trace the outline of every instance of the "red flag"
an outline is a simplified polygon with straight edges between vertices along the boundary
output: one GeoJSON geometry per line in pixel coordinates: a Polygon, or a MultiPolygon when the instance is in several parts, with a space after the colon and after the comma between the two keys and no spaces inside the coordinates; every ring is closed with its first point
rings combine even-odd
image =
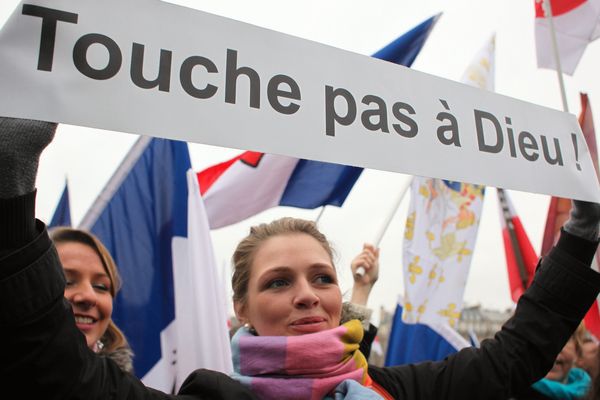
{"type": "Polygon", "coordinates": [[[598,156],[596,139],[593,119],[591,107],[588,96],[584,93],[580,93],[582,108],[579,118],[579,122],[589,149],[597,175],[600,177],[598,162],[598,156]]]}
{"type": "Polygon", "coordinates": [[[560,229],[568,219],[571,207],[571,200],[566,198],[552,197],[550,201],[541,250],[541,255],[545,256],[555,244],[559,235],[560,229]]]}
{"type": "MultiPolygon", "coordinates": [[[[561,228],[568,218],[570,213],[571,203],[570,199],[552,197],[550,204],[544,234],[541,251],[541,255],[544,257],[556,242],[561,228]]],[[[581,113],[579,117],[579,122],[583,132],[596,172],[599,177],[597,147],[594,127],[591,108],[587,94],[581,93],[580,95],[582,107],[581,113]]]]}
{"type": "MultiPolygon", "coordinates": [[[[569,216],[571,205],[570,199],[565,199],[553,197],[550,203],[542,245],[542,250],[541,254],[544,255],[552,248],[558,237],[560,229],[569,216]]],[[[579,122],[581,127],[595,167],[597,175],[600,179],[596,138],[591,108],[587,94],[580,94],[582,109],[579,118],[579,122]]],[[[598,307],[598,301],[596,301],[590,309],[585,317],[584,322],[587,328],[596,338],[600,338],[600,311],[598,307]]],[[[597,253],[592,266],[595,270],[599,270],[600,253],[597,253]]]]}
{"type": "Polygon", "coordinates": [[[516,303],[527,287],[531,284],[537,263],[538,257],[533,248],[526,232],[506,192],[502,189],[497,189],[500,209],[503,237],[511,295],[514,302],[516,303]]]}
{"type": "MultiPolygon", "coordinates": [[[[596,171],[597,175],[600,179],[597,148],[595,132],[591,108],[587,94],[580,94],[582,106],[582,110],[579,118],[579,122],[585,137],[596,171]]],[[[591,332],[595,337],[600,339],[600,311],[598,302],[598,298],[589,310],[584,319],[584,323],[589,332],[591,332]]],[[[597,271],[599,271],[600,259],[600,252],[597,252],[592,266],[597,271]]]]}
{"type": "Polygon", "coordinates": [[[555,60],[549,24],[543,3],[547,2],[551,4],[552,16],[558,51],[563,72],[567,74],[572,75],[586,48],[587,44],[600,36],[600,0],[535,0],[536,13],[535,28],[536,44],[538,67],[556,69],[555,60]]]}

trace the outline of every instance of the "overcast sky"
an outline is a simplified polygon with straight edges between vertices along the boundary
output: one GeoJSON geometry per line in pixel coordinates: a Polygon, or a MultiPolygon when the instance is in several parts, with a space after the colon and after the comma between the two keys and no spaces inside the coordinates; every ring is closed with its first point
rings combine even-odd
{"type": "MultiPolygon", "coordinates": [[[[496,92],[519,99],[557,109],[562,109],[555,71],[537,69],[535,58],[533,0],[447,0],[360,1],[348,0],[304,0],[300,2],[255,0],[215,1],[181,0],[173,2],[290,34],[366,55],[372,54],[403,33],[432,15],[443,11],[442,16],[412,68],[453,80],[459,80],[473,57],[491,34],[496,33],[496,92]]],[[[78,222],[137,137],[133,135],[62,125],[56,139],[43,155],[38,180],[38,216],[49,220],[63,188],[65,176],[69,179],[73,219],[78,222]]],[[[388,215],[406,175],[368,170],[362,175],[342,208],[327,207],[319,224],[338,250],[338,263],[343,289],[349,289],[351,281],[348,265],[353,256],[359,252],[364,241],[373,241],[388,215]]],[[[501,309],[511,306],[495,191],[491,188],[486,194],[479,235],[465,296],[466,303],[501,309]]],[[[401,254],[403,229],[408,201],[408,196],[396,214],[381,244],[381,278],[372,295],[370,306],[394,309],[397,296],[402,290],[401,254]]],[[[578,116],[580,109],[579,90],[589,93],[596,121],[600,121],[600,80],[597,72],[600,66],[600,42],[589,45],[574,76],[565,78],[570,110],[578,116]]],[[[284,208],[270,210],[242,223],[212,232],[218,260],[225,266],[238,240],[245,235],[250,225],[285,215],[315,219],[319,212],[284,208]]],[[[511,191],[513,200],[536,250],[540,247],[547,209],[548,196],[511,191]]],[[[194,167],[197,171],[238,154],[236,150],[193,144],[190,148],[194,167]]],[[[0,25],[18,4],[18,0],[1,0],[0,5],[0,25]]],[[[144,0],[137,0],[142,8],[144,0]]]]}

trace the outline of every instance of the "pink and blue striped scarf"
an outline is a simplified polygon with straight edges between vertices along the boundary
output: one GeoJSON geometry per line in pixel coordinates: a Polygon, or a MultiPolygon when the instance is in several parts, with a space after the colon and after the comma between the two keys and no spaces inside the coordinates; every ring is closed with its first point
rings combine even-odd
{"type": "Polygon", "coordinates": [[[255,336],[245,328],[240,328],[231,341],[234,370],[233,377],[248,387],[261,399],[309,399],[313,400],[330,399],[383,399],[378,394],[366,386],[370,386],[372,381],[368,375],[367,362],[364,356],[358,349],[363,336],[362,324],[357,320],[352,320],[336,328],[316,333],[297,336],[255,336]]]}

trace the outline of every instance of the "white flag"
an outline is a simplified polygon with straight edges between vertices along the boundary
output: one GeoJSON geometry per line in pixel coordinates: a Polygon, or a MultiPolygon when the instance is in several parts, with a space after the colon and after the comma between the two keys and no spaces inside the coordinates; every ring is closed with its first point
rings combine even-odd
{"type": "Polygon", "coordinates": [[[188,237],[175,244],[174,254],[178,254],[180,259],[175,259],[174,278],[177,330],[177,336],[179,353],[177,357],[177,390],[187,376],[196,369],[203,368],[219,371],[227,374],[233,371],[227,322],[226,297],[222,279],[216,265],[207,217],[195,173],[190,169],[187,174],[188,190],[188,237]]]}

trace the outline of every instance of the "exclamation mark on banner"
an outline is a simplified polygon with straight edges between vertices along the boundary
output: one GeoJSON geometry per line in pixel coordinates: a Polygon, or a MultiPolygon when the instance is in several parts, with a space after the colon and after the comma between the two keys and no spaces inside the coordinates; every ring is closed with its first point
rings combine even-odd
{"type": "Polygon", "coordinates": [[[576,165],[578,170],[581,171],[581,167],[579,162],[578,161],[578,152],[577,135],[574,133],[571,134],[575,153],[576,165]]]}

